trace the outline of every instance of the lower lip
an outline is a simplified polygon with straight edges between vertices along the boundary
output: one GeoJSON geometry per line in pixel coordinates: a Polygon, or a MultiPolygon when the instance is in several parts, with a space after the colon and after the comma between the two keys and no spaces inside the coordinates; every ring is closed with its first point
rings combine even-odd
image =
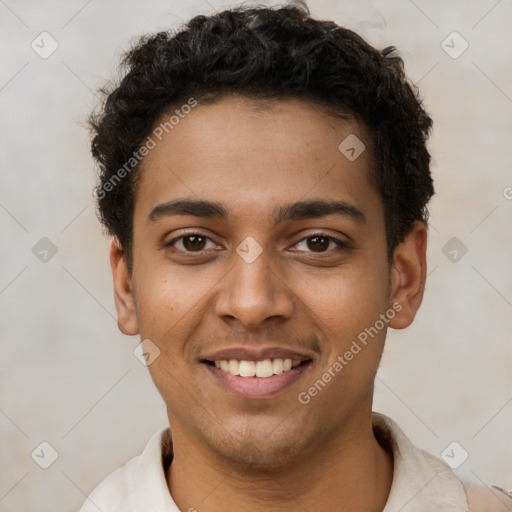
{"type": "Polygon", "coordinates": [[[202,363],[216,380],[219,383],[230,391],[239,396],[247,398],[268,398],[276,395],[292,385],[303,373],[311,364],[311,360],[292,369],[270,377],[264,378],[235,376],[207,363],[202,363]]]}

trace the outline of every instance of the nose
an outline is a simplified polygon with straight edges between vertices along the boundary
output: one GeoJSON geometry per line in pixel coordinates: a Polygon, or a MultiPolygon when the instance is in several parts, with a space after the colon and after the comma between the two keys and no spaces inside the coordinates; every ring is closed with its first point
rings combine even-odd
{"type": "Polygon", "coordinates": [[[293,293],[284,280],[282,273],[276,268],[272,268],[272,263],[265,255],[265,250],[255,261],[248,263],[236,255],[234,257],[234,266],[222,282],[222,286],[218,293],[215,305],[215,312],[218,317],[230,323],[235,327],[237,323],[245,329],[254,329],[265,326],[268,322],[289,319],[293,315],[294,307],[293,293]]]}

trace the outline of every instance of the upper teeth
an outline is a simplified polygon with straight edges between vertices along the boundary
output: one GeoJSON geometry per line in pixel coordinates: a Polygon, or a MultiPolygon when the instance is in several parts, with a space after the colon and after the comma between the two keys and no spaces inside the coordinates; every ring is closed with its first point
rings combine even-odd
{"type": "Polygon", "coordinates": [[[215,361],[215,366],[235,376],[250,377],[257,377],[264,378],[287,371],[299,365],[301,362],[300,360],[284,359],[268,359],[261,361],[255,361],[237,360],[233,359],[231,360],[225,360],[215,361]]]}

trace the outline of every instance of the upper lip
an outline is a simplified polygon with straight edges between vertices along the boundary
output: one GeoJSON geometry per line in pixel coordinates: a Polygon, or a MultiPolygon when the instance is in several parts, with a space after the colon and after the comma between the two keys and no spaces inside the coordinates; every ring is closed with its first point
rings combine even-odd
{"type": "Polygon", "coordinates": [[[201,360],[213,361],[226,360],[231,360],[260,361],[268,359],[289,359],[301,361],[312,359],[312,356],[293,350],[280,347],[270,347],[252,348],[252,349],[245,347],[233,347],[216,351],[205,356],[201,360]]]}

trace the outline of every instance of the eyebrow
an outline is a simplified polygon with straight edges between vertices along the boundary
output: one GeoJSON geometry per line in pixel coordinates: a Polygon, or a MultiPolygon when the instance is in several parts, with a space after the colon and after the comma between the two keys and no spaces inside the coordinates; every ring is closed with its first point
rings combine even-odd
{"type": "MultiPolygon", "coordinates": [[[[302,220],[312,218],[319,218],[331,215],[335,215],[354,220],[360,223],[368,223],[364,213],[357,207],[344,201],[331,201],[319,199],[300,201],[276,207],[270,215],[274,226],[287,221],[302,220]]],[[[214,201],[190,199],[184,198],[174,200],[157,205],[148,216],[148,222],[153,223],[168,216],[191,216],[216,219],[227,221],[230,216],[229,210],[222,204],[214,201]]]]}

